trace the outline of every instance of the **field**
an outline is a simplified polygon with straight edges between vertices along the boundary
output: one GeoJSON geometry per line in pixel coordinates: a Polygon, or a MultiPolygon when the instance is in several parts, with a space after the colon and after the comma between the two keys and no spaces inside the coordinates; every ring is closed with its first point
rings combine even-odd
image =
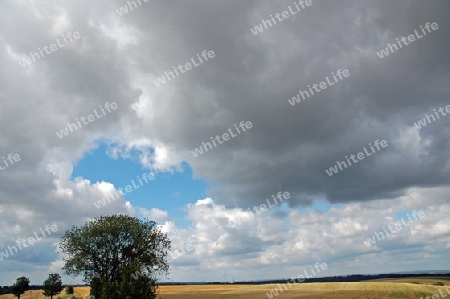
{"type": "MultiPolygon", "coordinates": [[[[437,279],[439,278],[419,278],[409,279],[393,279],[381,281],[353,282],[319,283],[309,283],[294,285],[289,290],[289,288],[273,298],[284,298],[288,299],[301,298],[328,299],[377,299],[400,298],[424,298],[428,295],[439,294],[439,289],[443,294],[447,294],[447,290],[443,287],[432,285],[439,281],[444,282],[446,286],[450,286],[450,280],[447,278],[437,279]]],[[[208,299],[257,299],[268,298],[267,293],[274,289],[277,285],[270,284],[262,285],[231,285],[197,285],[175,286],[161,286],[159,289],[159,299],[208,299]]],[[[33,299],[44,298],[41,291],[26,292],[21,298],[26,299],[33,299]]],[[[79,295],[74,298],[81,298],[89,295],[89,287],[75,287],[75,292],[79,295]]],[[[11,295],[1,295],[0,299],[12,299],[16,297],[11,295]]],[[[68,295],[61,295],[62,299],[68,298],[68,295]]],[[[439,295],[439,299],[443,298],[439,295]]]]}
{"type": "MultiPolygon", "coordinates": [[[[439,288],[446,295],[446,288],[430,285],[438,281],[441,281],[450,286],[450,281],[431,279],[427,279],[421,284],[415,284],[408,282],[402,282],[393,280],[390,282],[378,282],[374,281],[362,282],[311,283],[304,284],[300,284],[284,291],[274,298],[280,298],[292,299],[296,298],[335,299],[368,299],[409,298],[424,298],[428,295],[439,294],[439,288]]],[[[201,299],[205,299],[209,298],[214,299],[257,299],[268,298],[266,293],[274,289],[275,285],[242,285],[198,286],[164,286],[160,288],[160,299],[173,299],[178,298],[201,299]]],[[[413,282],[422,281],[422,279],[407,280],[413,282]]]]}
{"type": "MultiPolygon", "coordinates": [[[[44,293],[42,291],[38,290],[34,290],[32,291],[28,291],[21,295],[21,299],[43,299],[44,297],[42,293],[44,293]]],[[[74,291],[80,295],[77,297],[81,298],[84,296],[88,296],[89,298],[89,287],[74,287],[74,291]]],[[[72,298],[68,294],[67,296],[64,290],[63,290],[62,294],[57,295],[52,298],[55,299],[59,297],[62,299],[72,298]]],[[[10,294],[6,295],[0,295],[0,299],[11,299],[18,298],[10,294]]],[[[46,297],[49,298],[51,297],[46,297]]]]}

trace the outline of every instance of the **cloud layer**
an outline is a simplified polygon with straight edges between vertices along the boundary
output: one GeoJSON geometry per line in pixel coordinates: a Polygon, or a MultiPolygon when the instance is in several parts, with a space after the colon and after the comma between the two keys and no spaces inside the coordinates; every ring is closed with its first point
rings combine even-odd
{"type": "MultiPolygon", "coordinates": [[[[236,275],[243,278],[260,277],[261,269],[269,269],[274,277],[316,260],[330,262],[330,273],[374,272],[383,261],[392,262],[393,268],[379,271],[413,268],[428,264],[415,262],[428,259],[438,268],[449,247],[448,194],[450,171],[450,116],[444,116],[419,131],[413,124],[435,110],[449,105],[449,3],[445,1],[421,2],[401,1],[394,3],[373,0],[370,5],[354,0],[338,1],[314,1],[311,7],[255,35],[250,29],[294,4],[290,0],[271,3],[263,1],[148,1],[120,17],[116,12],[126,1],[61,1],[45,4],[24,0],[5,0],[0,5],[0,125],[3,129],[0,141],[0,157],[20,153],[21,160],[0,172],[0,250],[14,243],[11,238],[25,237],[37,228],[56,222],[61,231],[100,214],[119,213],[141,214],[160,220],[174,236],[174,244],[194,244],[196,249],[174,260],[178,279],[188,279],[194,269],[206,269],[212,273],[235,269],[236,275]],[[112,191],[114,186],[108,182],[93,183],[83,178],[70,179],[74,165],[99,141],[113,144],[110,154],[127,156],[137,149],[142,166],[157,172],[180,171],[180,162],[188,162],[197,178],[206,178],[215,188],[209,191],[214,200],[193,198],[185,212],[193,227],[177,227],[167,211],[135,207],[121,199],[98,211],[92,209],[92,203],[112,191]],[[370,249],[361,241],[390,221],[397,211],[409,211],[423,209],[427,216],[412,229],[403,231],[370,249]],[[228,226],[229,218],[244,213],[280,190],[287,190],[292,196],[286,205],[234,228],[228,226]],[[384,139],[390,144],[386,149],[330,177],[325,170],[374,141],[384,139]],[[189,152],[242,121],[251,121],[254,128],[196,158],[189,152]],[[375,53],[401,37],[409,35],[429,21],[438,23],[439,29],[381,60],[375,53]],[[292,107],[287,100],[340,69],[348,69],[351,76],[292,107]],[[174,66],[187,63],[204,50],[214,50],[215,58],[158,87],[152,82],[174,66]],[[118,109],[61,139],[55,133],[82,116],[87,116],[107,102],[117,102],[118,109]],[[24,68],[18,62],[69,32],[79,31],[80,38],[24,68]],[[340,206],[323,212],[304,209],[323,200],[340,206]]],[[[28,250],[29,257],[13,258],[1,262],[0,281],[7,284],[31,265],[34,276],[43,279],[58,262],[52,238],[28,250]]]]}

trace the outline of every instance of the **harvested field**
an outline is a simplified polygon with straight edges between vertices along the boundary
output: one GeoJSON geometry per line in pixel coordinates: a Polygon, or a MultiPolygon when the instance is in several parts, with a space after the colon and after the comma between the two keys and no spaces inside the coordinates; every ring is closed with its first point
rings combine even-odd
{"type": "MultiPolygon", "coordinates": [[[[280,298],[291,299],[300,298],[323,299],[389,299],[393,298],[416,299],[424,298],[428,295],[439,294],[440,289],[442,293],[447,294],[446,288],[432,285],[418,284],[413,284],[409,282],[403,282],[404,278],[388,282],[384,281],[352,282],[320,283],[311,283],[294,285],[286,291],[283,287],[283,292],[278,291],[278,296],[273,291],[271,295],[274,298],[280,298]]],[[[269,298],[267,294],[278,286],[273,284],[259,285],[234,285],[194,285],[172,286],[160,286],[158,299],[161,299],[257,299],[269,298]]],[[[20,297],[26,299],[33,299],[44,298],[41,291],[29,291],[20,297]]],[[[89,287],[75,287],[76,298],[83,298],[83,296],[89,296],[89,287]]],[[[12,299],[16,297],[11,295],[1,295],[0,299],[12,299]]],[[[68,295],[62,295],[62,299],[68,298],[68,295]]],[[[435,278],[432,282],[437,281],[441,280],[435,278]]],[[[60,295],[53,297],[56,299],[60,295]]],[[[406,279],[409,280],[414,281],[414,279],[406,279]]],[[[421,281],[418,277],[417,281],[421,281]]]]}

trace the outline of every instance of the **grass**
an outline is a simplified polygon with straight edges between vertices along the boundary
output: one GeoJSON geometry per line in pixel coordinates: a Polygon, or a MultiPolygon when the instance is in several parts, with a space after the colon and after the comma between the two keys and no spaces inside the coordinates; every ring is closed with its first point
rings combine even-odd
{"type": "MultiPolygon", "coordinates": [[[[441,279],[435,279],[435,281],[426,281],[431,284],[413,284],[409,282],[404,282],[399,280],[395,281],[340,282],[330,283],[303,283],[295,285],[291,284],[292,288],[284,291],[274,298],[281,299],[309,298],[314,299],[390,299],[394,298],[411,299],[415,299],[424,298],[428,295],[438,294],[440,288],[445,295],[446,293],[445,288],[441,286],[431,285],[441,279]]],[[[269,298],[266,294],[278,286],[274,284],[267,284],[265,285],[198,285],[164,286],[160,286],[158,299],[255,299],[269,298]]],[[[89,287],[75,287],[76,298],[83,298],[83,296],[89,296],[89,287]]],[[[22,299],[40,299],[44,298],[41,291],[33,291],[33,295],[29,292],[21,296],[22,299]]],[[[10,295],[1,295],[0,299],[11,299],[16,297],[10,295]]],[[[66,299],[70,297],[63,292],[61,299],[66,299]]],[[[55,299],[61,295],[56,295],[55,299]]]]}

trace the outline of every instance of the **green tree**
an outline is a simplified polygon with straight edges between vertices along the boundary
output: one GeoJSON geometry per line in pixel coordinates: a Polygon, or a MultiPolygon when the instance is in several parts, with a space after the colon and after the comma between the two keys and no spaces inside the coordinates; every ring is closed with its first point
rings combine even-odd
{"type": "Polygon", "coordinates": [[[74,294],[74,287],[72,286],[66,286],[65,290],[66,292],[66,294],[74,294]]]}
{"type": "Polygon", "coordinates": [[[13,294],[20,299],[20,297],[25,291],[29,289],[29,285],[30,281],[29,279],[23,276],[24,277],[19,277],[13,285],[11,289],[12,293],[13,294]]]}
{"type": "Polygon", "coordinates": [[[157,290],[156,283],[159,276],[169,272],[168,255],[171,248],[171,243],[166,234],[161,231],[154,221],[144,220],[126,215],[113,215],[111,216],[102,216],[79,227],[74,226],[61,237],[60,248],[64,255],[65,264],[63,268],[68,275],[76,276],[82,274],[83,280],[91,285],[91,294],[97,298],[125,298],[142,299],[153,298],[157,290]],[[136,280],[131,275],[137,271],[141,274],[136,280]]]}
{"type": "Polygon", "coordinates": [[[94,277],[90,282],[90,295],[94,297],[95,298],[101,298],[102,292],[102,280],[98,277],[94,277]]]}
{"type": "Polygon", "coordinates": [[[122,276],[120,288],[120,294],[121,298],[127,299],[142,298],[155,299],[157,291],[156,281],[150,277],[146,273],[142,273],[138,265],[131,264],[127,269],[122,272],[122,276]]]}
{"type": "Polygon", "coordinates": [[[58,294],[65,288],[62,284],[61,276],[58,274],[49,274],[49,279],[45,280],[43,284],[44,296],[50,296],[51,299],[53,298],[53,296],[58,294]]]}

